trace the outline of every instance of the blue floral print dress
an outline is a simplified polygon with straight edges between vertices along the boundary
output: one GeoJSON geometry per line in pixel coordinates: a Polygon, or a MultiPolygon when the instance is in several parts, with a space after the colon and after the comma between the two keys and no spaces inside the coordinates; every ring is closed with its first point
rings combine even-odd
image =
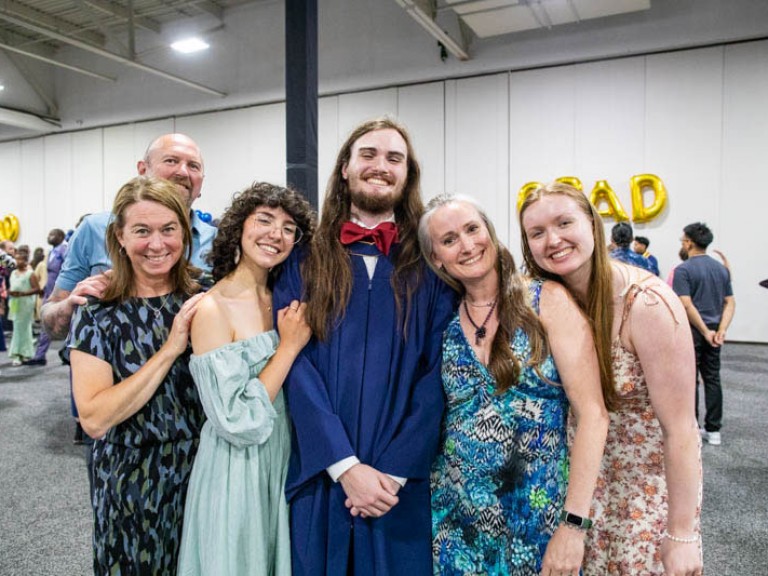
{"type": "MultiPolygon", "coordinates": [[[[558,517],[564,502],[568,476],[566,422],[569,406],[551,355],[540,367],[540,372],[549,382],[541,378],[532,367],[524,366],[530,355],[529,339],[521,329],[516,330],[511,346],[523,369],[518,384],[501,394],[495,394],[496,383],[486,367],[479,362],[464,334],[457,313],[444,333],[442,375],[447,404],[439,452],[431,472],[433,551],[433,572],[450,576],[472,574],[503,575],[538,575],[547,544],[558,523],[558,517]]],[[[537,311],[542,282],[531,282],[532,307],[537,311]]]]}
{"type": "MultiPolygon", "coordinates": [[[[109,429],[105,435],[93,443],[93,515],[94,575],[175,574],[182,530],[185,496],[205,417],[189,368],[189,350],[175,362],[149,401],[134,415],[109,429]]],[[[183,298],[174,294],[162,297],[130,298],[122,303],[93,303],[76,309],[67,348],[86,352],[111,364],[115,384],[134,374],[156,353],[167,339],[175,316],[183,303],[183,298]]]]}

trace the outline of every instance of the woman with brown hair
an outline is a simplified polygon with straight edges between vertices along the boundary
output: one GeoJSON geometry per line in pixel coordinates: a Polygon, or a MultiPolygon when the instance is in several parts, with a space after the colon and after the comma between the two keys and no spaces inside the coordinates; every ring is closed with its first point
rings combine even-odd
{"type": "Polygon", "coordinates": [[[293,301],[273,316],[272,288],[284,261],[298,245],[310,243],[314,229],[314,213],[305,199],[295,191],[267,183],[256,183],[236,196],[222,218],[210,257],[216,284],[200,303],[192,327],[193,354],[189,364],[208,419],[202,430],[200,446],[192,474],[185,512],[185,521],[178,570],[178,576],[291,575],[288,507],[284,491],[290,448],[290,427],[282,386],[289,369],[312,334],[305,319],[306,304],[293,301]]]}
{"type": "Polygon", "coordinates": [[[583,192],[563,183],[555,183],[533,190],[523,202],[519,214],[526,267],[534,276],[559,281],[568,289],[591,320],[604,380],[604,393],[610,410],[610,426],[593,505],[594,526],[587,536],[584,576],[639,574],[677,576],[699,576],[702,572],[700,531],[701,476],[700,443],[694,412],[695,360],[690,330],[682,303],[664,282],[650,272],[617,261],[610,261],[605,246],[603,222],[583,192]]]}
{"type": "Polygon", "coordinates": [[[149,177],[136,177],[123,186],[116,196],[106,238],[114,273],[101,301],[92,301],[76,310],[67,346],[72,367],[73,391],[83,429],[95,440],[93,447],[94,571],[95,575],[175,573],[180,539],[186,491],[204,417],[188,366],[189,330],[200,296],[191,277],[187,259],[192,245],[188,212],[173,182],[149,177]]]}

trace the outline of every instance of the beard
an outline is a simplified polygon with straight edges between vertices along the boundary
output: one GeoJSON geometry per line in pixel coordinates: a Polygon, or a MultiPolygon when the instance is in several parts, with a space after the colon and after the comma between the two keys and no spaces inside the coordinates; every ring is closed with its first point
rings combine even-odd
{"type": "Polygon", "coordinates": [[[401,189],[386,195],[369,195],[358,189],[354,189],[350,188],[349,192],[352,205],[364,212],[377,215],[390,213],[394,212],[395,207],[399,204],[403,196],[403,190],[401,189]]]}

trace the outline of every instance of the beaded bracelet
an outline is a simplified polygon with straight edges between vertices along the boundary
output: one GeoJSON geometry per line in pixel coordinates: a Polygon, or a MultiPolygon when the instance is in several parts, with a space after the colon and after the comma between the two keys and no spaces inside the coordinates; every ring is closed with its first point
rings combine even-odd
{"type": "Polygon", "coordinates": [[[674,542],[681,543],[697,543],[700,539],[700,535],[696,535],[688,538],[682,538],[671,535],[668,531],[664,531],[662,537],[674,542]]]}

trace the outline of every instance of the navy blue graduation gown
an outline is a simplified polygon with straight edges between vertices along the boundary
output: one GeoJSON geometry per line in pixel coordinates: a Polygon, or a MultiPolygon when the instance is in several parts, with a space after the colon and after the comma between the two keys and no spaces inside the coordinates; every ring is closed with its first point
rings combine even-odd
{"type": "MultiPolygon", "coordinates": [[[[432,575],[429,471],[437,449],[444,403],[440,371],[442,334],[454,310],[455,294],[424,265],[421,284],[415,293],[404,336],[391,285],[392,261],[371,245],[357,243],[350,246],[350,253],[379,255],[373,278],[369,279],[362,256],[352,255],[353,289],[344,319],[333,329],[325,343],[312,338],[294,364],[284,386],[294,430],[286,492],[291,508],[292,563],[294,575],[432,575]],[[353,518],[344,504],[346,497],[340,483],[333,483],[325,468],[351,455],[382,472],[408,479],[399,493],[399,503],[380,519],[353,518]]],[[[299,251],[293,251],[272,293],[276,311],[302,295],[299,251]]]]}

